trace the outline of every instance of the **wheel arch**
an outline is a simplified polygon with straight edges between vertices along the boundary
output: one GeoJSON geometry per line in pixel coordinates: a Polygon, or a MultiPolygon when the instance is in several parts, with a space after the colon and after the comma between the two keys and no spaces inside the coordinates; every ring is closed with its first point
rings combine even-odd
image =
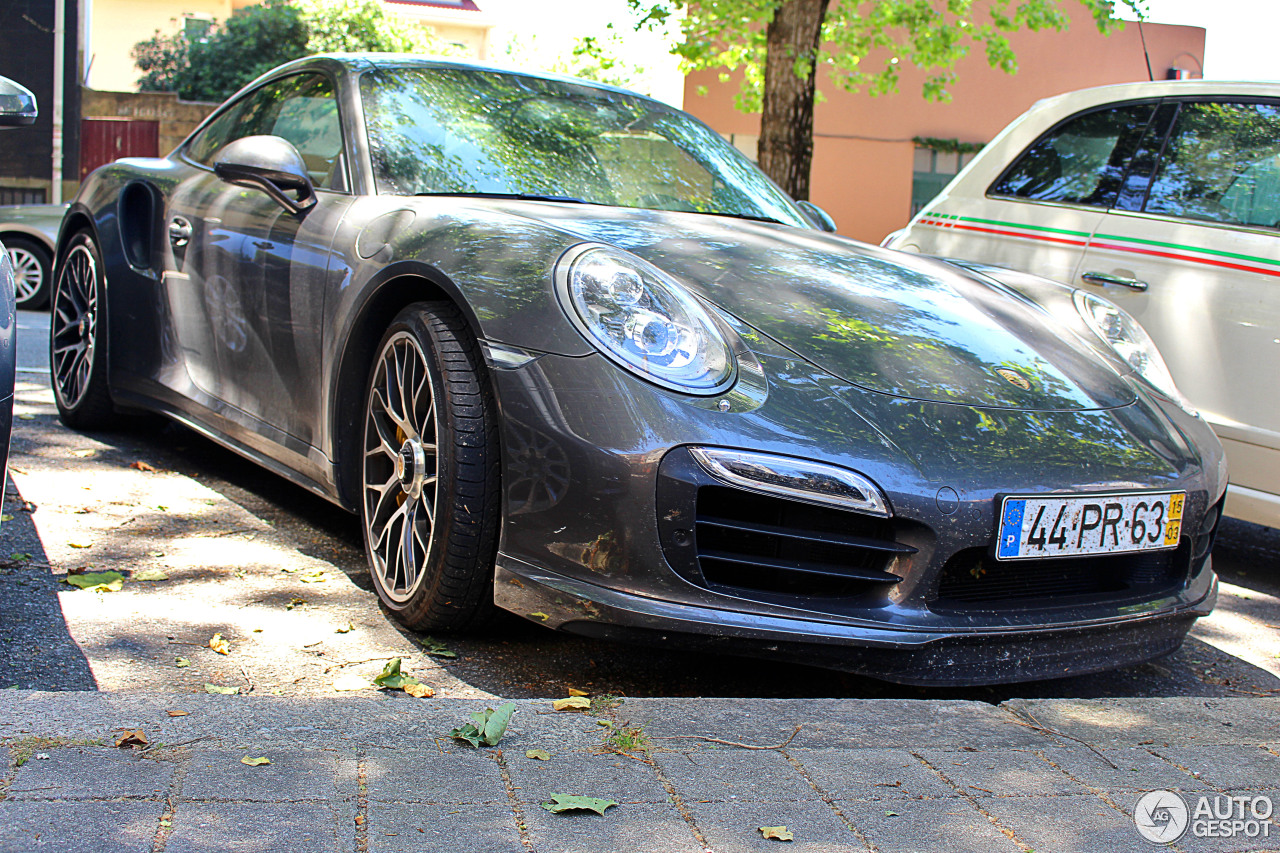
{"type": "MultiPolygon", "coordinates": [[[[358,513],[360,506],[360,484],[359,449],[362,437],[366,384],[378,344],[387,328],[405,307],[416,302],[447,301],[456,307],[464,317],[471,332],[479,342],[484,339],[479,319],[455,283],[433,267],[415,262],[408,262],[383,269],[371,279],[359,304],[339,340],[343,341],[330,395],[330,423],[335,469],[335,491],[342,506],[358,513]]],[[[486,374],[485,381],[490,382],[490,393],[496,392],[486,374]]]]}

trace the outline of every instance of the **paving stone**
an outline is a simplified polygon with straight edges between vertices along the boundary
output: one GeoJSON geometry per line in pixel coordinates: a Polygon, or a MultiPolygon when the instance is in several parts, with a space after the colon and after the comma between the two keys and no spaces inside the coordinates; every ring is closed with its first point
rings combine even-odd
{"type": "Polygon", "coordinates": [[[593,791],[592,796],[606,797],[624,803],[634,802],[667,803],[671,799],[653,767],[640,761],[615,755],[598,755],[580,752],[556,752],[548,761],[527,759],[523,752],[505,751],[510,776],[520,801],[536,804],[547,801],[552,793],[566,793],[570,791],[593,791]]]}
{"type": "Polygon", "coordinates": [[[509,803],[500,769],[491,750],[460,748],[443,752],[436,750],[370,750],[365,759],[365,773],[368,799],[392,802],[416,802],[450,804],[463,803],[509,803]]]}
{"type": "MultiPolygon", "coordinates": [[[[625,804],[608,809],[603,816],[588,812],[554,814],[538,806],[526,806],[523,811],[534,850],[547,853],[703,853],[704,848],[697,841],[691,829],[673,804],[625,804]]],[[[592,796],[595,792],[571,791],[563,792],[592,796]]]]}
{"type": "Polygon", "coordinates": [[[149,853],[163,808],[159,803],[133,802],[72,802],[40,803],[9,800],[0,802],[0,853],[83,853],[149,853]],[[92,839],[90,848],[86,839],[92,839]]]}
{"type": "Polygon", "coordinates": [[[788,749],[788,753],[802,765],[818,787],[834,799],[889,800],[924,798],[957,797],[959,793],[905,749],[788,749]]]}
{"type": "Polygon", "coordinates": [[[1097,796],[1081,796],[980,798],[979,805],[1013,832],[1019,839],[1033,849],[1063,853],[1114,853],[1118,851],[1135,850],[1146,843],[1138,833],[1131,817],[1114,809],[1097,796]]]}
{"type": "Polygon", "coordinates": [[[131,797],[156,798],[166,795],[177,765],[167,761],[145,758],[131,750],[108,747],[63,747],[35,750],[35,754],[48,755],[47,759],[30,758],[18,769],[9,793],[13,799],[69,799],[131,797]]]}
{"type": "MultiPolygon", "coordinates": [[[[1280,757],[1257,745],[1225,745],[1182,747],[1153,747],[1153,751],[1176,765],[1186,768],[1197,778],[1211,785],[1228,791],[1247,790],[1280,790],[1280,757]]],[[[1280,728],[1280,717],[1275,724],[1280,728]]]]}
{"type": "Polygon", "coordinates": [[[855,828],[871,842],[880,853],[1012,853],[1021,849],[992,824],[965,799],[921,800],[880,803],[851,801],[838,803],[855,828]]]}
{"type": "Polygon", "coordinates": [[[447,805],[432,803],[389,803],[370,801],[368,805],[366,838],[368,853],[490,853],[525,853],[510,806],[481,804],[447,805]]]}
{"type": "Polygon", "coordinates": [[[921,750],[918,754],[932,765],[944,776],[971,796],[992,795],[996,796],[1060,794],[1087,794],[1089,790],[1029,750],[987,749],[973,752],[955,751],[921,750]]]}
{"type": "Polygon", "coordinates": [[[754,853],[758,851],[777,851],[778,841],[764,838],[758,828],[768,826],[786,826],[793,834],[794,840],[784,845],[787,853],[863,853],[869,849],[826,802],[816,799],[782,804],[757,802],[707,803],[689,803],[688,807],[711,849],[719,853],[754,853]]]}
{"type": "Polygon", "coordinates": [[[1270,742],[1275,740],[1275,720],[1280,718],[1280,699],[1206,699],[1199,697],[1170,697],[1153,699],[1141,698],[1073,700],[1009,700],[1000,707],[1026,712],[1041,725],[1096,745],[1139,745],[1147,743],[1178,745],[1270,742]]]}
{"type": "Polygon", "coordinates": [[[237,802],[213,804],[181,803],[173,819],[173,827],[165,848],[166,853],[333,853],[347,853],[355,848],[355,806],[350,804],[237,802]]]}
{"type": "Polygon", "coordinates": [[[1067,747],[1048,747],[1038,751],[1072,778],[1090,787],[1102,790],[1118,791],[1181,790],[1188,787],[1202,787],[1202,783],[1152,753],[1146,747],[1123,747],[1099,748],[1099,752],[1116,766],[1107,765],[1097,754],[1083,746],[1067,747]]]}
{"type": "Polygon", "coordinates": [[[735,799],[785,802],[815,798],[817,794],[778,750],[744,750],[726,747],[721,749],[694,749],[687,752],[659,752],[653,756],[679,794],[687,801],[723,801],[735,799]]]}
{"type": "Polygon", "coordinates": [[[339,788],[340,766],[349,755],[333,751],[262,749],[251,748],[236,750],[203,750],[192,755],[180,795],[187,800],[247,801],[277,802],[310,800],[327,801],[353,798],[357,792],[353,782],[339,788]],[[240,761],[247,755],[254,757],[269,757],[271,764],[249,767],[240,761]]]}

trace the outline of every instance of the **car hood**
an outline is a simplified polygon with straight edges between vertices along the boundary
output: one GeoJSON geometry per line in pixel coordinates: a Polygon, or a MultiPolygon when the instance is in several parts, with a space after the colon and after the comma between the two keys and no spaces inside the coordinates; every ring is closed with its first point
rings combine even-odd
{"type": "Polygon", "coordinates": [[[605,220],[597,207],[539,205],[557,212],[539,217],[587,239],[622,247],[665,270],[695,293],[833,375],[861,387],[897,397],[974,406],[1067,412],[1121,406],[1135,401],[1135,390],[1070,330],[1040,308],[988,278],[943,263],[880,249],[824,233],[746,220],[695,214],[622,210],[605,220]]]}

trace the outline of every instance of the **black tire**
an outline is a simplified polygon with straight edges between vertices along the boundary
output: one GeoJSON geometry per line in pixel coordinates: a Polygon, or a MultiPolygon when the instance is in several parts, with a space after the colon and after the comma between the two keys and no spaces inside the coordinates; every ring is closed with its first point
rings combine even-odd
{"type": "Polygon", "coordinates": [[[117,419],[108,387],[106,333],[105,282],[100,253],[91,235],[82,231],[70,240],[59,268],[51,312],[50,330],[50,359],[51,379],[60,419],[70,428],[80,430],[104,429],[115,425],[117,419]]]}
{"type": "Polygon", "coordinates": [[[35,310],[48,305],[52,279],[52,256],[45,246],[34,238],[11,234],[3,237],[3,242],[10,255],[15,275],[15,304],[18,309],[35,310]]]}
{"type": "Polygon", "coordinates": [[[480,349],[460,313],[449,302],[416,303],[402,310],[382,337],[366,386],[361,468],[361,509],[367,557],[377,593],[398,621],[415,630],[470,630],[489,624],[497,613],[493,603],[493,568],[501,510],[496,409],[480,349]]]}

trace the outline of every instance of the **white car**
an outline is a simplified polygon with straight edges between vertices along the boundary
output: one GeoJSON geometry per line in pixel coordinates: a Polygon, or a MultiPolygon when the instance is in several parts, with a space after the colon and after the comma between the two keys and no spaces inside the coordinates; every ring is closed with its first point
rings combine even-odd
{"type": "Polygon", "coordinates": [[[1115,302],[1137,318],[1157,344],[1180,391],[1215,429],[1229,455],[1230,477],[1226,514],[1280,528],[1280,213],[1280,85],[1192,81],[1116,85],[1079,91],[1040,101],[1001,132],[908,226],[885,240],[891,248],[1027,271],[1052,278],[1115,302]]]}

